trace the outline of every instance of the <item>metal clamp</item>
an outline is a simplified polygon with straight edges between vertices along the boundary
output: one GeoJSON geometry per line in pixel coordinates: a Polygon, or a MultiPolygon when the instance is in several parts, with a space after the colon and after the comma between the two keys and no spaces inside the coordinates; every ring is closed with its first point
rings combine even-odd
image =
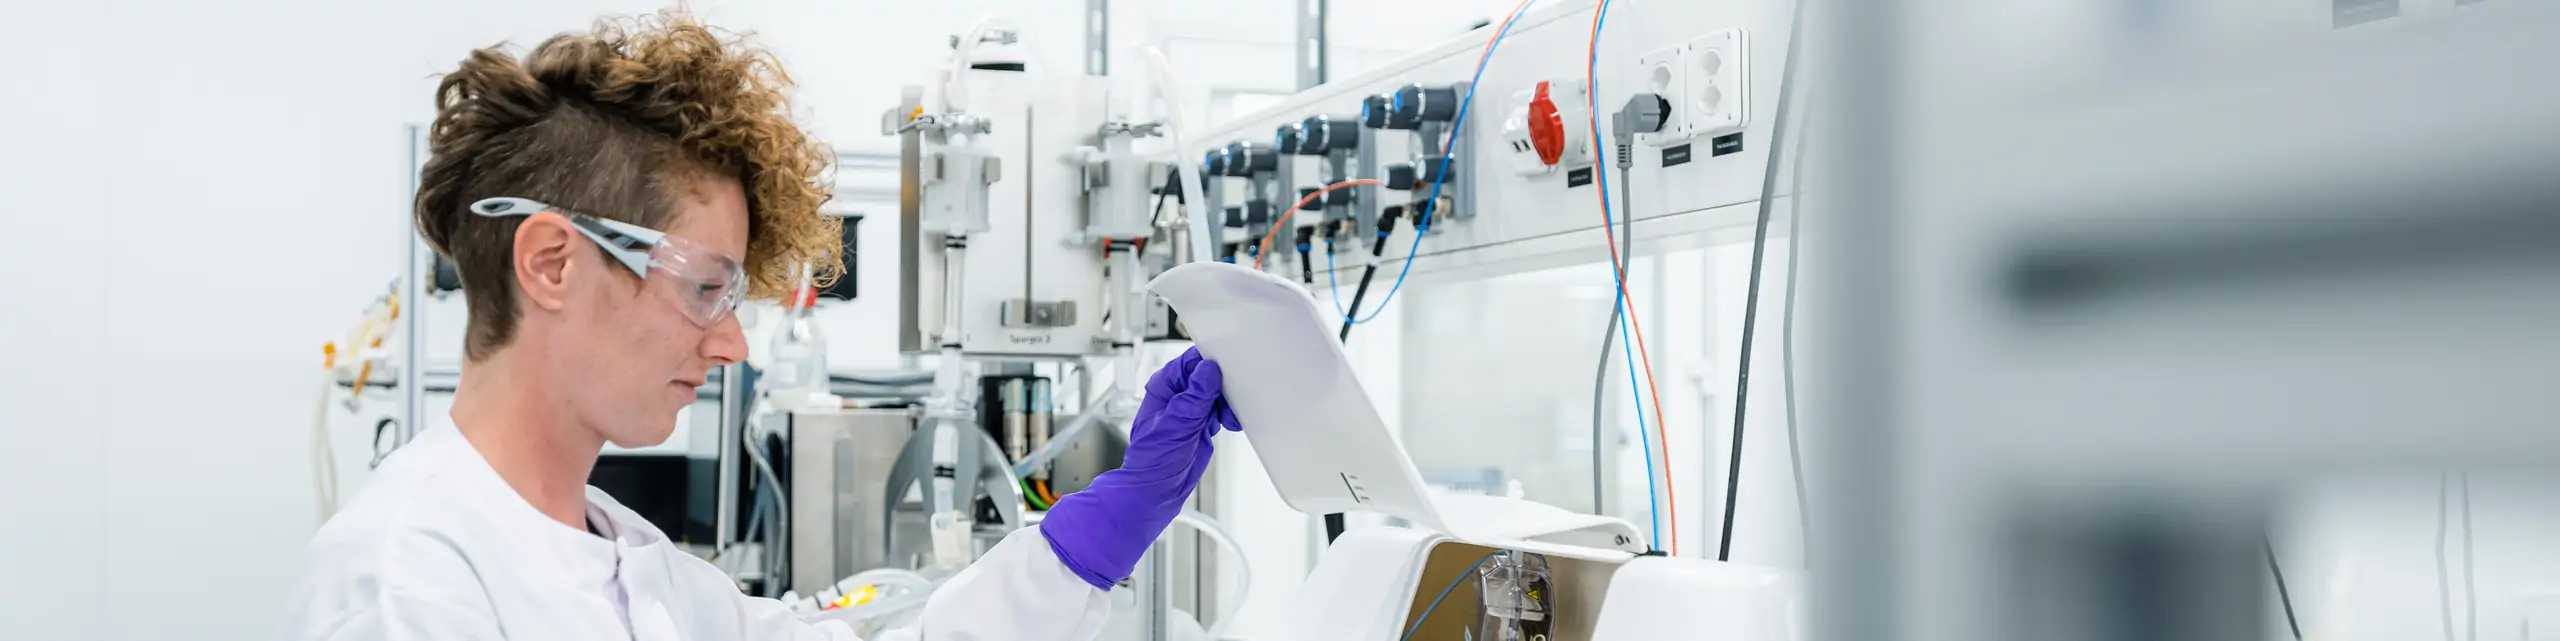
{"type": "Polygon", "coordinates": [[[1012,299],[1003,302],[1000,309],[1002,326],[1010,328],[1052,328],[1074,326],[1077,321],[1075,301],[1040,301],[1028,299],[1012,299]]]}

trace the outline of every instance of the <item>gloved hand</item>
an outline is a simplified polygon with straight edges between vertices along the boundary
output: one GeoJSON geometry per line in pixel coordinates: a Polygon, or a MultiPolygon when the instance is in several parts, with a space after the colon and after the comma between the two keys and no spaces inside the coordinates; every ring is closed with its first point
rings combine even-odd
{"type": "Polygon", "coordinates": [[[1054,552],[1077,576],[1105,591],[1131,574],[1140,558],[1176,516],[1197,485],[1212,455],[1212,438],[1221,430],[1241,430],[1241,425],[1222,399],[1222,372],[1215,362],[1203,359],[1194,348],[1169,363],[1149,380],[1121,468],[1100,474],[1088,488],[1059,499],[1039,527],[1054,552]]]}

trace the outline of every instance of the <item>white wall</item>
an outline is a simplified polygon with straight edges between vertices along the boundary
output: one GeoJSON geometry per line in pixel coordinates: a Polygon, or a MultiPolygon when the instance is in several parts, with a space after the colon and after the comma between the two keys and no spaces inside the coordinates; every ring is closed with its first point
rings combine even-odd
{"type": "MultiPolygon", "coordinates": [[[[2357,475],[2305,483],[2292,492],[2274,537],[2306,637],[2323,641],[2443,639],[2445,617],[2436,556],[2439,521],[2439,476],[2431,471],[2357,475]]],[[[2524,595],[2560,591],[2560,513],[2551,502],[2560,489],[2560,477],[2544,473],[2476,473],[2471,475],[2471,528],[2465,536],[2458,475],[2444,521],[2454,631],[2464,639],[2471,638],[2471,604],[2476,601],[2478,639],[2517,639],[2526,613],[2524,595]],[[2466,581],[2464,570],[2467,538],[2477,580],[2466,581]]],[[[2545,606],[2535,640],[2552,638],[2552,612],[2545,606]]]]}

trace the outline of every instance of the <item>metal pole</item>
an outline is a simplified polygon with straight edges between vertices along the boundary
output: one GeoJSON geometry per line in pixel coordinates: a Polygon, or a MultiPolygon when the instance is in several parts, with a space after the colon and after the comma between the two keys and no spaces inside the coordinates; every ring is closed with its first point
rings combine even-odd
{"type": "Polygon", "coordinates": [[[1297,43],[1297,85],[1300,90],[1311,89],[1326,84],[1328,75],[1328,38],[1326,26],[1329,12],[1329,0],[1298,0],[1303,4],[1298,12],[1297,43]]]}
{"type": "Polygon", "coordinates": [[[721,368],[719,412],[719,443],[716,460],[717,474],[714,505],[716,510],[714,548],[718,549],[735,541],[738,534],[738,510],[741,451],[746,410],[744,365],[733,364],[721,368]]]}
{"type": "Polygon", "coordinates": [[[1138,586],[1141,604],[1144,609],[1145,640],[1150,641],[1171,641],[1169,618],[1171,610],[1171,588],[1172,574],[1170,564],[1166,560],[1172,548],[1160,537],[1142,561],[1142,570],[1146,577],[1138,586]]]}
{"type": "MultiPolygon", "coordinates": [[[[1195,531],[1192,536],[1194,593],[1191,606],[1195,617],[1205,617],[1210,613],[1219,611],[1222,584],[1218,571],[1223,552],[1207,535],[1195,531]]],[[[1218,466],[1213,462],[1194,493],[1195,509],[1205,514],[1219,514],[1218,487],[1218,466]]],[[[1222,622],[1203,622],[1204,626],[1222,622]]]]}
{"type": "Polygon", "coordinates": [[[1823,101],[1842,108],[1820,110],[1821,147],[1812,152],[1825,162],[1812,176],[1834,187],[1806,213],[1829,224],[1823,247],[1808,254],[1807,307],[1823,320],[1809,322],[1807,342],[1827,347],[1807,370],[1826,373],[1807,378],[1811,393],[1825,399],[1826,411],[1811,414],[1805,428],[1814,459],[1826,462],[1814,471],[1831,498],[1816,506],[1823,528],[1814,538],[1821,564],[1814,566],[1809,602],[1815,605],[1810,638],[1816,641],[1886,641],[1914,638],[1905,625],[1895,533],[1903,524],[1895,507],[1901,443],[1897,371],[1902,365],[1891,356],[1904,352],[1888,319],[1905,312],[1896,300],[1898,224],[1904,217],[1897,192],[1898,136],[1893,124],[1902,106],[1896,70],[1905,58],[1901,3],[1878,0],[1843,0],[1814,13],[1816,42],[1834,47],[1823,101]],[[1855,151],[1840,148],[1856,140],[1855,151]]]}
{"type": "MultiPolygon", "coordinates": [[[[404,263],[401,281],[401,311],[402,351],[400,373],[399,443],[405,445],[421,431],[425,370],[423,343],[425,334],[423,308],[432,267],[422,265],[433,258],[412,224],[404,235],[404,263]]],[[[423,127],[412,123],[406,127],[408,142],[407,200],[413,209],[422,170],[421,160],[423,127]]]]}
{"type": "Polygon", "coordinates": [[[1109,76],[1109,0],[1087,0],[1086,19],[1086,41],[1085,74],[1092,76],[1109,76]]]}

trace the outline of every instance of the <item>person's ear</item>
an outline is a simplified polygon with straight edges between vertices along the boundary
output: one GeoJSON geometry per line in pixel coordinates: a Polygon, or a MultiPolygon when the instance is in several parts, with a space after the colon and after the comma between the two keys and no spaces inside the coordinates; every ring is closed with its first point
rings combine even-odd
{"type": "Polygon", "coordinates": [[[533,215],[519,225],[515,235],[513,251],[513,269],[518,291],[531,306],[548,311],[560,311],[565,306],[570,294],[573,259],[579,246],[587,242],[566,218],[554,213],[544,212],[533,215]]]}

